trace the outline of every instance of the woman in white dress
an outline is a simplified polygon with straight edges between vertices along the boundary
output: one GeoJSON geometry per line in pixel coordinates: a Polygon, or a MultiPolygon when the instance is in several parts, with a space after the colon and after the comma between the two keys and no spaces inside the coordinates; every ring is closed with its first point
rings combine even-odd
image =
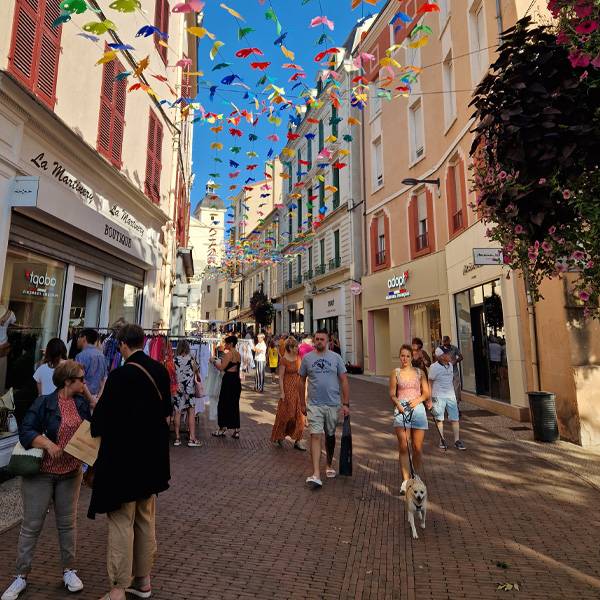
{"type": "Polygon", "coordinates": [[[47,345],[44,354],[44,361],[36,370],[33,375],[33,378],[36,382],[39,395],[47,395],[51,394],[57,389],[53,381],[53,376],[55,368],[60,364],[67,359],[67,350],[63,341],[58,338],[52,338],[47,345]]]}

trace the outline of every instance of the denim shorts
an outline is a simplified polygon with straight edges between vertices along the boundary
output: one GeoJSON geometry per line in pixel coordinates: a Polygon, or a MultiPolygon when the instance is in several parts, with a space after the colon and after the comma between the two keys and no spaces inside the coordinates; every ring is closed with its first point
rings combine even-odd
{"type": "Polygon", "coordinates": [[[432,407],[431,411],[436,421],[443,421],[446,410],[447,412],[449,421],[459,421],[459,415],[458,404],[456,398],[438,397],[432,397],[432,407]]]}
{"type": "MultiPolygon", "coordinates": [[[[410,412],[408,411],[404,413],[408,419],[405,424],[403,414],[396,409],[394,411],[394,428],[402,427],[404,426],[408,429],[413,429],[428,430],[428,423],[424,404],[420,403],[412,412],[412,416],[410,416],[410,412]]],[[[403,403],[403,405],[408,406],[408,403],[403,403]]]]}

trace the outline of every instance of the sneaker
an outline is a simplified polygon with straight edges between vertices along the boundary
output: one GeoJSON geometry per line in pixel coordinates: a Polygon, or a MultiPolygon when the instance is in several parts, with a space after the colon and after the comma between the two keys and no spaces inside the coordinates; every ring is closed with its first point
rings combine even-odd
{"type": "Polygon", "coordinates": [[[1,597],[1,600],[16,600],[21,593],[26,589],[27,584],[26,580],[22,575],[17,575],[11,585],[8,587],[1,597]]]}
{"type": "Polygon", "coordinates": [[[77,570],[66,570],[63,574],[63,579],[65,587],[67,588],[69,592],[77,592],[83,589],[83,584],[81,580],[77,575],[77,570]]]}
{"type": "Polygon", "coordinates": [[[307,451],[307,449],[303,442],[301,441],[296,441],[294,444],[294,448],[300,451],[307,451]]]}
{"type": "Polygon", "coordinates": [[[306,479],[306,483],[314,489],[318,489],[322,487],[322,481],[318,478],[313,475],[314,476],[311,476],[306,479]]]}
{"type": "Polygon", "coordinates": [[[189,440],[187,444],[188,447],[203,447],[203,445],[204,445],[202,441],[194,440],[189,440]]]}
{"type": "Polygon", "coordinates": [[[443,442],[441,440],[438,447],[443,450],[446,450],[447,448],[446,444],[443,442]]]}
{"type": "Polygon", "coordinates": [[[454,444],[456,449],[464,451],[465,449],[466,451],[466,447],[464,444],[461,440],[457,440],[454,444]]]}
{"type": "Polygon", "coordinates": [[[408,481],[406,480],[404,480],[401,485],[400,491],[400,495],[405,495],[408,481]]]}

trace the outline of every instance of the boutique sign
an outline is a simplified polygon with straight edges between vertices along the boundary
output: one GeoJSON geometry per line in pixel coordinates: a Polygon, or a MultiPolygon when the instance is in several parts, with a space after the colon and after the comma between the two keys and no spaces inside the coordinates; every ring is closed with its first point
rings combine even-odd
{"type": "Polygon", "coordinates": [[[55,300],[59,298],[62,292],[64,277],[64,272],[62,269],[41,263],[33,262],[27,263],[15,263],[14,268],[11,295],[11,300],[20,301],[25,297],[32,300],[55,300]]]}
{"type": "Polygon", "coordinates": [[[386,300],[393,300],[405,298],[410,296],[410,292],[406,289],[406,284],[409,277],[409,271],[407,270],[401,274],[388,279],[387,286],[389,290],[386,297],[386,300]]]}

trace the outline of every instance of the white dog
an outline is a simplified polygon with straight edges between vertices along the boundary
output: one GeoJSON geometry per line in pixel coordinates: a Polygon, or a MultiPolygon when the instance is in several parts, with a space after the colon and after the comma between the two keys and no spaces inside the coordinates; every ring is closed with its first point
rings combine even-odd
{"type": "Polygon", "coordinates": [[[415,523],[415,512],[419,516],[421,528],[425,529],[426,524],[427,500],[427,489],[425,485],[417,475],[415,478],[410,479],[407,484],[406,495],[407,518],[412,530],[412,535],[414,539],[418,539],[415,523]]]}

